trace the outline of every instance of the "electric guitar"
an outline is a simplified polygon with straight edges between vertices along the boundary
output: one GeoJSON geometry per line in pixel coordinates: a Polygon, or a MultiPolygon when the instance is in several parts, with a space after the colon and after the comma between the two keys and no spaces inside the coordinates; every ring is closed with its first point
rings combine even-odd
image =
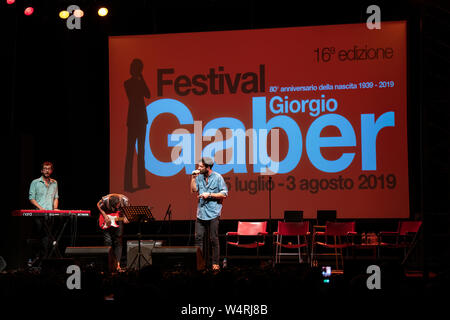
{"type": "Polygon", "coordinates": [[[106,215],[110,218],[111,223],[108,225],[105,221],[104,217],[100,213],[99,220],[99,227],[102,229],[107,229],[111,227],[115,227],[115,228],[119,227],[118,222],[121,221],[122,221],[127,218],[125,217],[121,217],[120,215],[120,211],[117,211],[117,212],[109,214],[106,215]]]}

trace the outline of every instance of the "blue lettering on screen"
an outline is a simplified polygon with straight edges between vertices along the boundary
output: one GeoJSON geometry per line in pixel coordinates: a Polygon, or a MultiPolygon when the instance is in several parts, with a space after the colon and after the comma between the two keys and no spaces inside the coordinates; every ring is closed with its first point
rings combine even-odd
{"type": "Polygon", "coordinates": [[[376,159],[377,159],[376,148],[376,142],[377,136],[380,130],[385,127],[395,127],[395,116],[394,112],[386,112],[379,117],[376,121],[374,121],[375,117],[374,114],[361,114],[361,142],[362,164],[362,170],[368,171],[371,170],[376,170],[377,166],[376,159]]]}
{"type": "MultiPolygon", "coordinates": [[[[200,141],[207,140],[203,137],[215,136],[219,129],[231,130],[232,135],[226,135],[224,139],[209,143],[201,152],[201,156],[207,156],[213,158],[221,150],[225,156],[225,161],[214,165],[215,171],[222,174],[230,172],[239,173],[247,173],[247,164],[252,165],[254,173],[264,173],[268,169],[275,173],[289,173],[299,165],[303,148],[303,140],[300,128],[294,119],[285,115],[277,115],[267,121],[266,108],[266,97],[252,97],[252,115],[253,127],[247,130],[241,120],[229,117],[216,118],[207,123],[203,129],[200,141]],[[284,159],[273,160],[268,154],[267,138],[270,131],[278,128],[285,131],[288,141],[288,150],[284,159]],[[250,160],[246,164],[247,152],[250,160]],[[245,141],[249,136],[249,146],[245,141]]],[[[165,177],[174,176],[184,169],[186,174],[190,174],[195,168],[196,162],[196,146],[196,135],[184,129],[178,129],[167,135],[167,147],[173,147],[172,161],[165,162],[158,160],[152,151],[149,138],[150,130],[155,119],[159,116],[166,113],[175,116],[180,125],[194,124],[194,119],[188,107],[181,102],[173,99],[161,99],[153,102],[147,106],[147,112],[148,122],[146,131],[145,150],[145,168],[153,174],[165,177]]],[[[341,147],[356,147],[356,136],[352,125],[344,116],[332,113],[323,115],[315,119],[308,129],[305,141],[306,153],[312,165],[322,172],[333,173],[339,172],[348,168],[354,160],[355,152],[343,153],[337,160],[327,160],[323,156],[320,148],[341,147]],[[335,126],[339,131],[341,136],[333,137],[320,137],[322,130],[328,126],[335,126]]],[[[395,127],[395,115],[393,111],[382,114],[375,122],[374,114],[361,114],[361,148],[362,170],[376,170],[377,161],[376,142],[378,134],[384,127],[395,127]]]]}
{"type": "Polygon", "coordinates": [[[331,147],[356,146],[356,137],[352,126],[346,118],[337,114],[326,114],[316,119],[311,125],[308,131],[306,139],[306,150],[311,163],[318,169],[325,172],[332,173],[343,171],[350,165],[356,153],[343,153],[339,159],[335,160],[328,160],[323,157],[321,153],[321,147],[331,147]],[[338,128],[341,133],[341,137],[320,137],[321,131],[328,126],[334,126],[338,128]]]}
{"type": "Polygon", "coordinates": [[[206,124],[203,131],[203,136],[215,136],[218,129],[223,128],[231,129],[232,135],[229,139],[224,140],[211,143],[202,150],[202,156],[209,157],[213,159],[218,151],[227,150],[224,155],[227,155],[227,152],[231,152],[232,156],[230,160],[223,164],[217,163],[214,166],[214,170],[221,174],[229,173],[232,169],[236,173],[247,173],[246,162],[246,146],[245,125],[239,120],[234,118],[224,117],[222,118],[218,118],[211,121],[206,124]]]}
{"type": "MultiPolygon", "coordinates": [[[[149,140],[150,129],[154,120],[160,115],[166,113],[174,115],[178,120],[181,125],[188,124],[193,124],[194,122],[191,112],[183,103],[173,99],[161,99],[151,103],[147,107],[147,112],[148,122],[146,131],[145,154],[145,169],[156,175],[166,177],[175,175],[181,171],[186,164],[181,161],[162,162],[157,159],[152,152],[149,140]]],[[[194,147],[193,134],[179,134],[177,135],[168,135],[168,146],[173,146],[182,145],[182,152],[179,157],[184,157],[187,155],[182,153],[192,151],[191,152],[192,157],[195,154],[192,148],[183,148],[187,143],[194,147]]],[[[195,166],[193,162],[190,167],[195,166]]]]}
{"type": "Polygon", "coordinates": [[[290,117],[284,115],[276,116],[267,121],[266,120],[266,97],[253,97],[253,128],[259,133],[258,138],[260,142],[258,146],[258,150],[254,150],[254,155],[257,154],[259,162],[255,163],[254,168],[254,172],[259,173],[264,172],[271,167],[267,163],[274,165],[267,154],[267,135],[270,130],[274,128],[280,128],[285,131],[288,139],[289,146],[287,154],[285,158],[277,164],[277,173],[287,173],[293,170],[298,164],[300,160],[302,152],[302,137],[300,129],[297,123],[290,117]]]}

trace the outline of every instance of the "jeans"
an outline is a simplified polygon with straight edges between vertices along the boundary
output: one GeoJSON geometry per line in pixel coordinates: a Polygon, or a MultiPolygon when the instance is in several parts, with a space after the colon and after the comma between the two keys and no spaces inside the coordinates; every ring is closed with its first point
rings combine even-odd
{"type": "Polygon", "coordinates": [[[118,223],[119,227],[110,227],[106,229],[103,230],[104,244],[106,246],[111,246],[113,250],[114,255],[116,259],[117,260],[115,261],[120,263],[122,255],[122,250],[123,244],[122,246],[123,230],[123,224],[124,223],[120,222],[118,223]]]}
{"type": "Polygon", "coordinates": [[[48,235],[47,232],[46,227],[51,228],[53,220],[52,218],[46,217],[36,217],[34,220],[37,236],[39,239],[39,244],[37,250],[37,252],[35,252],[36,256],[42,259],[48,258],[51,250],[51,240],[48,235]]]}
{"type": "Polygon", "coordinates": [[[211,220],[205,220],[197,219],[195,225],[195,245],[200,247],[206,262],[208,266],[210,258],[212,264],[219,264],[220,253],[219,238],[218,234],[219,224],[219,217],[216,218],[211,220]],[[209,230],[209,236],[207,239],[208,242],[206,243],[207,247],[204,251],[204,238],[209,230]],[[211,250],[211,256],[209,256],[209,245],[211,250]]]}

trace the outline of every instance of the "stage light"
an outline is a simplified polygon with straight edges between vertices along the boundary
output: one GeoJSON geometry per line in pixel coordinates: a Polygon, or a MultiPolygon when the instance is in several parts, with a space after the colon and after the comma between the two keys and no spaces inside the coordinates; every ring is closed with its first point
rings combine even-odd
{"type": "Polygon", "coordinates": [[[84,12],[80,9],[75,10],[73,11],[73,15],[77,18],[80,18],[84,16],[84,12]]]}
{"type": "Polygon", "coordinates": [[[7,0],[6,3],[10,5],[15,3],[15,0],[7,0]]]}
{"type": "Polygon", "coordinates": [[[106,16],[108,13],[108,9],[104,7],[100,8],[98,11],[98,15],[102,17],[106,16]]]}
{"type": "Polygon", "coordinates": [[[32,7],[28,7],[24,10],[24,14],[28,16],[32,15],[34,11],[34,8],[32,7]]]}
{"type": "Polygon", "coordinates": [[[60,11],[59,16],[61,19],[67,19],[69,16],[70,15],[68,11],[64,10],[62,11],[60,11]]]}

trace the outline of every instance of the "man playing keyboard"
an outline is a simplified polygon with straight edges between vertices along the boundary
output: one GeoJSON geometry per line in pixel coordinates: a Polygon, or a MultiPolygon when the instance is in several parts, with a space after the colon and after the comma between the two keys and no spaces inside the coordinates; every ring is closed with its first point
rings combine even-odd
{"type": "MultiPolygon", "coordinates": [[[[57,181],[51,177],[53,170],[53,164],[47,161],[42,164],[41,171],[41,177],[33,180],[31,183],[29,191],[29,200],[34,207],[39,210],[57,210],[59,198],[57,181]]],[[[37,217],[34,219],[40,242],[40,247],[37,254],[40,259],[48,256],[50,245],[48,234],[44,231],[44,223],[43,219],[50,219],[47,217],[37,217]]],[[[48,226],[52,226],[50,222],[48,226]]]]}

